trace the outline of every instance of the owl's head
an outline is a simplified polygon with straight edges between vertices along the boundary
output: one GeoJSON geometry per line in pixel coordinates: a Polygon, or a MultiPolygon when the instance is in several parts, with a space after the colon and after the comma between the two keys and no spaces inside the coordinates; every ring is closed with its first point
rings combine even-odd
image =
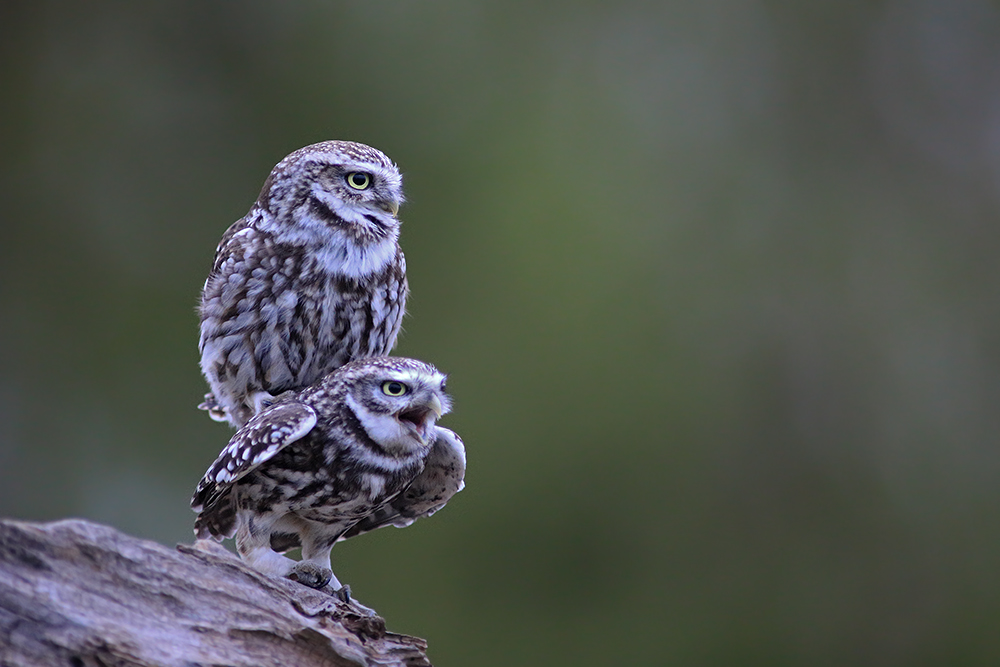
{"type": "Polygon", "coordinates": [[[445,392],[446,376],[429,364],[415,360],[397,357],[376,357],[353,362],[336,371],[343,379],[345,388],[344,403],[357,419],[369,437],[391,454],[403,456],[426,451],[434,442],[437,436],[435,421],[451,409],[451,399],[445,392]]]}
{"type": "Polygon", "coordinates": [[[262,189],[256,205],[270,214],[263,224],[263,228],[281,236],[281,241],[293,243],[340,236],[347,242],[363,247],[389,240],[394,244],[398,236],[399,221],[396,216],[403,201],[402,177],[398,169],[385,154],[367,145],[345,141],[326,141],[302,148],[290,154],[275,166],[262,189]]]}

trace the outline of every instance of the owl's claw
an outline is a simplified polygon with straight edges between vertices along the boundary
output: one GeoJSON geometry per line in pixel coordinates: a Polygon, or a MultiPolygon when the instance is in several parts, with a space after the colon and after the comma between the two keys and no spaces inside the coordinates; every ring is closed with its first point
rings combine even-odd
{"type": "Polygon", "coordinates": [[[343,602],[347,604],[351,604],[352,600],[351,589],[349,585],[343,585],[337,590],[333,592],[333,596],[339,599],[343,602]]]}
{"type": "Polygon", "coordinates": [[[278,397],[266,391],[258,391],[248,396],[246,403],[251,409],[253,414],[256,414],[275,403],[278,397]]]}
{"type": "Polygon", "coordinates": [[[218,402],[213,393],[209,392],[204,395],[204,401],[197,406],[198,409],[208,411],[221,409],[218,402]]]}
{"type": "Polygon", "coordinates": [[[197,406],[198,409],[208,411],[210,418],[218,422],[224,422],[228,421],[228,415],[225,409],[220,405],[213,393],[206,393],[204,401],[197,406]]]}
{"type": "Polygon", "coordinates": [[[333,577],[332,570],[307,561],[301,561],[292,568],[286,576],[292,580],[312,588],[320,589],[327,585],[333,577]]]}

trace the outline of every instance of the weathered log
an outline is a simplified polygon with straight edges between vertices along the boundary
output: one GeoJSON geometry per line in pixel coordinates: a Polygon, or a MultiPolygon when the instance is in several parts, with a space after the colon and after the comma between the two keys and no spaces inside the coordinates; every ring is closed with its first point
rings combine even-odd
{"type": "Polygon", "coordinates": [[[0,519],[0,666],[13,667],[65,665],[70,667],[226,665],[256,667],[391,665],[429,666],[423,639],[387,632],[383,620],[360,607],[288,580],[276,579],[255,572],[219,545],[178,545],[176,550],[87,521],[69,520],[43,524],[0,519]]]}

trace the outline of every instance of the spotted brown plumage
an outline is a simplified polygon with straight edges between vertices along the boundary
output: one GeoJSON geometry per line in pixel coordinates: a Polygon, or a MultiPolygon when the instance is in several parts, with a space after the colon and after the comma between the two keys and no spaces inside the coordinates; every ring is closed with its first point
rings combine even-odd
{"type": "MultiPolygon", "coordinates": [[[[329,553],[335,542],[388,525],[403,527],[442,508],[464,486],[465,452],[461,438],[435,421],[450,409],[450,400],[444,390],[445,376],[429,364],[405,358],[375,357],[349,363],[308,388],[281,397],[249,420],[234,436],[203,477],[191,502],[198,515],[194,528],[199,539],[235,537],[238,552],[252,566],[270,575],[290,577],[319,588],[331,580],[329,553]],[[280,554],[300,545],[303,559],[298,563],[280,554]]],[[[341,585],[333,578],[334,589],[341,585]]]]}
{"type": "Polygon", "coordinates": [[[238,428],[281,393],[302,389],[350,360],[388,354],[394,347],[404,313],[408,290],[404,256],[398,243],[400,223],[396,215],[403,198],[400,172],[382,152],[363,144],[329,140],[297,150],[275,165],[251,211],[225,231],[203,290],[199,307],[201,367],[211,390],[202,406],[216,419],[238,428]]]}

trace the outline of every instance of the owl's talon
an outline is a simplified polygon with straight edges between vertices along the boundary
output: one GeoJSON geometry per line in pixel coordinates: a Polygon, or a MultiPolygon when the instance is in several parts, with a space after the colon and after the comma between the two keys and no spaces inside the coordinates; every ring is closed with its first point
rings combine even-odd
{"type": "Polygon", "coordinates": [[[218,402],[213,393],[209,392],[204,395],[204,401],[197,406],[198,409],[207,411],[221,409],[218,402]]]}
{"type": "Polygon", "coordinates": [[[303,561],[296,564],[285,577],[312,588],[320,589],[327,585],[331,580],[333,576],[332,569],[323,567],[310,562],[303,561]]]}
{"type": "Polygon", "coordinates": [[[351,589],[349,585],[343,585],[337,590],[333,592],[333,596],[339,599],[343,602],[347,604],[351,604],[352,600],[351,589]]]}
{"type": "Polygon", "coordinates": [[[198,410],[203,410],[208,412],[211,419],[218,422],[224,422],[228,421],[228,414],[224,407],[221,406],[212,392],[205,394],[204,401],[197,406],[198,410]]]}

